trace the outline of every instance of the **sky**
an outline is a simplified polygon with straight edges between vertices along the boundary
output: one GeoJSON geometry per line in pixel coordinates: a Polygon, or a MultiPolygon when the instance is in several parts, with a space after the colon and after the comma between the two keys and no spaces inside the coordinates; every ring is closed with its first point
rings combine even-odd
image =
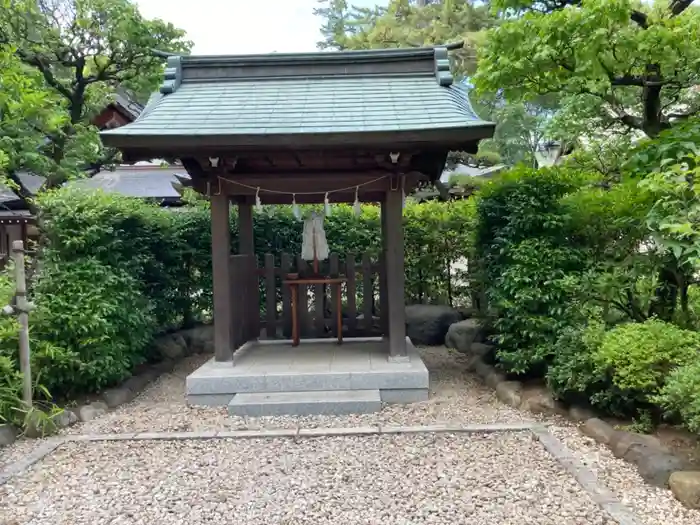
{"type": "MultiPolygon", "coordinates": [[[[136,0],[143,15],[148,18],[161,18],[186,31],[189,39],[194,42],[193,54],[250,54],[276,52],[310,52],[316,50],[316,44],[320,39],[320,19],[312,14],[313,9],[318,6],[317,0],[136,0]]],[[[381,2],[377,0],[354,0],[353,5],[370,7],[381,2]]]]}

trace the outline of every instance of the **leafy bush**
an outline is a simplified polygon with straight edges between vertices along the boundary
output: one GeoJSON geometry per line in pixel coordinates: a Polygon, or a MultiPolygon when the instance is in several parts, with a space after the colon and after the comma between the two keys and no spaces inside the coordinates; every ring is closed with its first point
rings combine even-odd
{"type": "Polygon", "coordinates": [[[682,422],[690,431],[700,433],[700,361],[696,358],[694,362],[678,368],[671,372],[666,379],[666,383],[659,394],[653,400],[666,410],[667,414],[673,417],[679,417],[682,422]]]}
{"type": "Polygon", "coordinates": [[[65,188],[58,191],[43,193],[39,200],[42,212],[42,228],[47,246],[43,253],[43,260],[59,264],[91,258],[108,267],[116,269],[133,277],[142,291],[153,303],[157,324],[156,331],[162,331],[192,322],[199,312],[210,305],[211,276],[210,227],[208,208],[203,205],[188,207],[178,213],[135,199],[102,192],[88,192],[74,188],[65,188]],[[199,289],[206,291],[202,294],[194,294],[199,289]]]}
{"type": "Polygon", "coordinates": [[[535,170],[520,168],[485,186],[477,201],[477,220],[473,252],[494,319],[495,340],[499,343],[498,359],[506,370],[511,373],[544,375],[546,367],[551,360],[554,345],[562,329],[569,324],[571,296],[569,275],[580,273],[586,264],[581,251],[567,240],[566,233],[569,218],[560,203],[560,199],[583,185],[586,179],[580,174],[565,170],[535,170]]]}
{"type": "Polygon", "coordinates": [[[593,361],[599,373],[608,378],[611,385],[615,390],[613,394],[626,404],[629,408],[649,406],[663,387],[669,374],[677,368],[697,360],[700,347],[700,333],[679,328],[671,324],[653,318],[643,323],[631,323],[618,326],[606,333],[597,349],[593,353],[593,361]]]}
{"type": "Polygon", "coordinates": [[[128,377],[134,365],[143,362],[156,325],[153,302],[143,294],[138,282],[126,271],[104,265],[94,258],[87,257],[81,261],[47,262],[35,287],[35,300],[37,308],[32,317],[32,326],[35,338],[53,343],[51,349],[37,349],[35,360],[38,370],[44,371],[44,383],[49,390],[66,394],[87,391],[95,391],[128,377]]]}
{"type": "Polygon", "coordinates": [[[593,360],[593,355],[599,346],[605,334],[605,324],[598,318],[593,318],[579,325],[564,327],[553,348],[553,358],[546,375],[548,386],[556,397],[568,403],[575,404],[589,404],[593,396],[602,391],[608,390],[609,382],[605,376],[600,374],[593,360]]]}

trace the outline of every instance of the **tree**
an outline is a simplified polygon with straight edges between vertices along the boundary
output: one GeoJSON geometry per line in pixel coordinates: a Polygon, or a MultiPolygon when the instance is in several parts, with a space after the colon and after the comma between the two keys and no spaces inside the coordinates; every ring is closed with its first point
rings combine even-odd
{"type": "Polygon", "coordinates": [[[155,89],[162,78],[163,58],[154,53],[154,49],[179,53],[187,52],[192,44],[184,39],[184,32],[161,20],[146,20],[140,14],[135,3],[130,0],[1,0],[3,4],[0,13],[0,45],[11,46],[15,56],[25,68],[40,75],[43,87],[51,96],[57,110],[64,115],[58,128],[35,130],[42,135],[42,145],[37,149],[45,158],[42,169],[37,170],[37,163],[21,154],[6,175],[14,184],[19,197],[26,199],[28,192],[17,175],[19,169],[30,169],[46,177],[45,189],[56,187],[90,167],[95,174],[103,165],[119,160],[116,151],[103,151],[96,128],[89,123],[106,105],[118,87],[125,88],[141,97],[155,89]]]}
{"type": "MultiPolygon", "coordinates": [[[[16,56],[14,48],[0,45],[0,176],[4,177],[24,167],[37,172],[45,172],[50,166],[49,159],[40,153],[46,142],[46,137],[56,133],[66,124],[67,115],[56,108],[60,105],[60,98],[44,87],[42,80],[39,74],[23,65],[16,56]]],[[[15,191],[22,191],[19,187],[10,183],[15,191]]],[[[25,198],[31,197],[27,194],[21,195],[25,198]]]]}
{"type": "Polygon", "coordinates": [[[495,0],[491,5],[504,21],[490,33],[480,51],[478,70],[474,80],[478,89],[489,92],[502,89],[508,99],[528,101],[536,96],[560,94],[567,119],[580,122],[579,129],[610,129],[614,131],[636,131],[652,137],[700,110],[700,92],[695,88],[700,82],[700,10],[691,7],[692,1],[666,0],[651,5],[634,0],[495,0]]]}
{"type": "Polygon", "coordinates": [[[385,8],[377,7],[373,9],[348,8],[347,1],[331,0],[328,4],[336,7],[326,12],[316,11],[319,15],[325,17],[324,32],[331,28],[331,33],[324,33],[328,39],[329,47],[340,49],[363,49],[401,47],[419,47],[436,44],[445,44],[461,41],[465,42],[464,48],[455,52],[453,57],[455,72],[460,76],[472,73],[476,65],[476,48],[483,37],[484,30],[492,26],[495,21],[485,4],[468,0],[448,0],[418,3],[414,3],[408,0],[391,0],[385,8]]]}

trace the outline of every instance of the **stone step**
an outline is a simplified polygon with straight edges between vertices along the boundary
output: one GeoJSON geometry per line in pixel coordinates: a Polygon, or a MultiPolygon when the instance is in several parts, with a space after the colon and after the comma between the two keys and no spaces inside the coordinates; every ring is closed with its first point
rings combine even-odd
{"type": "Polygon", "coordinates": [[[255,417],[289,415],[335,415],[358,414],[378,412],[381,408],[381,401],[379,389],[373,390],[349,390],[247,393],[240,393],[235,395],[228,405],[228,411],[230,415],[255,417]]]}

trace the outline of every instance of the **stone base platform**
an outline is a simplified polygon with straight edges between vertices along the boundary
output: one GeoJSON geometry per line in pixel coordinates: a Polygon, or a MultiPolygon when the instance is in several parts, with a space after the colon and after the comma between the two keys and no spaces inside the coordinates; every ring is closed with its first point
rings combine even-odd
{"type": "MultiPolygon", "coordinates": [[[[408,359],[394,360],[389,359],[388,342],[379,338],[345,339],[341,346],[331,339],[303,340],[298,347],[292,347],[290,340],[249,342],[234,354],[233,361],[219,362],[212,359],[188,376],[186,380],[187,402],[192,405],[228,406],[237,394],[271,394],[267,396],[255,396],[255,399],[269,399],[278,403],[280,396],[270,395],[283,393],[303,393],[299,408],[301,414],[308,415],[313,406],[323,407],[323,413],[328,413],[329,404],[323,401],[337,398],[340,392],[377,390],[381,401],[387,403],[410,403],[428,399],[429,373],[419,354],[407,337],[408,359]],[[312,398],[317,392],[317,399],[312,398]]],[[[295,407],[286,401],[285,414],[295,414],[295,407]]],[[[347,414],[347,405],[342,411],[347,414]]],[[[266,412],[262,406],[261,414],[266,412]]],[[[361,410],[366,411],[368,404],[361,410]]]]}

